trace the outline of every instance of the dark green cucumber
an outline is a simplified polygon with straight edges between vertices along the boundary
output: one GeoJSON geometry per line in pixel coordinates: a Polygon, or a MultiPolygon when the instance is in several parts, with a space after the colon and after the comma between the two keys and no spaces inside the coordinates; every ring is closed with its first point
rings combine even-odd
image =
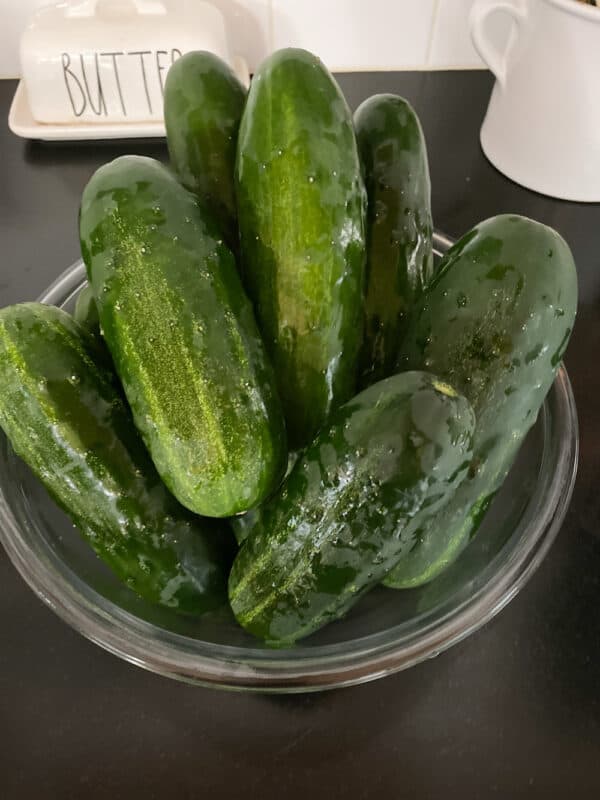
{"type": "Polygon", "coordinates": [[[237,220],[234,186],[234,169],[238,129],[246,98],[246,90],[228,65],[212,53],[204,51],[188,52],[172,65],[167,75],[164,96],[164,113],[170,159],[174,169],[182,183],[199,197],[214,213],[230,246],[237,246],[237,220]]]}
{"type": "MultiPolygon", "coordinates": [[[[260,505],[243,514],[232,517],[229,521],[236,540],[239,546],[247,538],[260,519],[262,511],[263,505],[260,505]]],[[[299,456],[299,452],[291,452],[288,457],[288,464],[285,476],[287,478],[299,456]]]]}
{"type": "Polygon", "coordinates": [[[247,512],[231,518],[229,522],[235,538],[238,545],[241,545],[250,534],[260,519],[263,506],[259,506],[247,512]]]}
{"type": "Polygon", "coordinates": [[[244,282],[251,297],[266,346],[272,358],[285,413],[291,446],[294,450],[309,443],[334,406],[350,398],[355,391],[358,353],[362,337],[366,199],[351,114],[339,88],[319,59],[300,49],[279,50],[262,64],[252,82],[239,132],[236,168],[236,184],[244,282]]]}
{"type": "Polygon", "coordinates": [[[100,336],[100,326],[98,312],[92,289],[88,282],[80,292],[78,296],[73,314],[75,321],[89,333],[95,336],[100,336]]]}
{"type": "Polygon", "coordinates": [[[361,358],[361,383],[367,385],[394,373],[399,347],[406,332],[411,307],[433,275],[431,191],[426,145],[419,119],[409,103],[398,95],[380,94],[367,99],[357,109],[354,119],[368,199],[367,230],[367,274],[365,334],[361,358]]]}
{"type": "Polygon", "coordinates": [[[571,252],[559,233],[537,222],[514,215],[501,215],[483,222],[464,236],[445,256],[439,272],[419,303],[404,345],[399,369],[431,368],[469,398],[477,417],[473,463],[468,477],[446,509],[422,530],[412,551],[403,558],[384,584],[397,588],[417,586],[434,578],[456,558],[476,531],[496,491],[500,488],[527,432],[534,423],[560,363],[574,323],[577,301],[577,275],[571,252]]]}
{"type": "Polygon", "coordinates": [[[97,170],[84,191],[80,219],[82,250],[99,311],[103,333],[139,429],[163,481],[184,506],[206,516],[230,516],[257,505],[280,481],[286,462],[285,428],[273,377],[255,322],[252,308],[243,291],[231,252],[213,233],[194,198],[160,163],[148,158],[129,156],[120,158],[97,170]]]}
{"type": "Polygon", "coordinates": [[[410,544],[415,530],[430,515],[446,503],[467,472],[472,453],[471,442],[475,421],[469,403],[448,386],[427,373],[412,372],[394,376],[375,384],[332,413],[328,424],[300,458],[280,491],[263,508],[260,519],[236,556],[229,580],[230,603],[238,621],[245,629],[274,645],[290,644],[345,613],[365,591],[381,580],[410,544]]]}
{"type": "Polygon", "coordinates": [[[136,431],[111,370],[96,358],[95,341],[64,312],[50,306],[30,302],[0,310],[0,423],[17,454],[29,465],[59,506],[63,508],[95,551],[132,590],[146,599],[192,615],[219,606],[226,597],[227,539],[222,523],[195,518],[171,497],[161,482],[136,431]]]}

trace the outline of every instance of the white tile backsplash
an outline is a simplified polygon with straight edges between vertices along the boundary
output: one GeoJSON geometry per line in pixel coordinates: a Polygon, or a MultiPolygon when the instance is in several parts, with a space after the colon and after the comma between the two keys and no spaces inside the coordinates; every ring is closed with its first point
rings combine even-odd
{"type": "MultiPolygon", "coordinates": [[[[272,49],[285,46],[301,46],[316,52],[330,68],[340,70],[427,69],[483,66],[471,43],[468,31],[468,15],[474,0],[210,0],[223,11],[227,21],[232,49],[246,58],[253,70],[272,49]]],[[[19,75],[18,42],[28,17],[35,8],[54,0],[0,0],[0,77],[14,77],[19,75]]],[[[499,42],[505,41],[509,24],[505,15],[497,13],[490,19],[491,35],[499,42]]],[[[168,3],[182,0],[163,0],[168,3]]]]}
{"type": "MultiPolygon", "coordinates": [[[[434,20],[428,66],[433,69],[446,68],[472,68],[485,66],[472,44],[469,32],[469,15],[475,0],[439,0],[434,20]]],[[[512,21],[508,15],[499,11],[489,16],[488,22],[490,39],[502,49],[507,43],[512,21]]]]}
{"type": "Polygon", "coordinates": [[[482,66],[482,62],[471,42],[468,26],[468,16],[475,0],[438,0],[438,6],[434,22],[428,65],[441,67],[450,66],[482,66]]]}
{"type": "Polygon", "coordinates": [[[271,51],[271,7],[270,0],[211,0],[222,12],[226,21],[230,44],[234,53],[245,58],[252,72],[260,63],[271,51]]]}
{"type": "Polygon", "coordinates": [[[0,0],[0,78],[18,76],[20,72],[19,57],[19,43],[21,34],[25,27],[29,17],[35,9],[51,1],[52,0],[0,0]]]}
{"type": "Polygon", "coordinates": [[[426,60],[436,0],[334,0],[272,0],[273,12],[273,44],[275,49],[287,46],[298,46],[314,51],[332,70],[375,69],[398,69],[423,66],[426,60]]]}

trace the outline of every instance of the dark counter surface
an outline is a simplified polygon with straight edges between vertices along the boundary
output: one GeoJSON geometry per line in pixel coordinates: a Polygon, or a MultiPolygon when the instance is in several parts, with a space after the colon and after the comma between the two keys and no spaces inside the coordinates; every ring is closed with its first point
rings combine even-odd
{"type": "MultiPolygon", "coordinates": [[[[596,798],[600,796],[600,492],[596,482],[600,476],[600,206],[558,202],[524,190],[499,174],[483,157],[477,137],[493,81],[486,72],[344,74],[339,80],[353,108],[372,92],[391,91],[406,95],[421,116],[429,147],[435,226],[456,237],[484,217],[507,211],[529,215],[558,229],[572,246],[579,271],[581,309],[565,362],[574,386],[580,421],[580,470],[571,507],[559,536],[539,571],[511,604],[482,630],[437,658],[389,678],[354,688],[311,695],[282,697],[236,694],[186,686],[146,673],[101,650],[68,627],[33,595],[0,551],[0,797],[4,800],[48,799],[255,798],[299,799],[408,798],[596,798]]],[[[166,158],[165,144],[143,142],[60,144],[27,143],[13,136],[3,122],[0,141],[0,305],[34,298],[78,256],[76,221],[80,193],[94,168],[127,151],[166,158]]],[[[5,120],[16,83],[0,81],[0,110],[5,120]]]]}

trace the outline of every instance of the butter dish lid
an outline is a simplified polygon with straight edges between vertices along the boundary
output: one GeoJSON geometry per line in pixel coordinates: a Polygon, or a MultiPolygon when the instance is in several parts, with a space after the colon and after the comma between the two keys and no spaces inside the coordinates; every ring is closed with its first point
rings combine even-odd
{"type": "Polygon", "coordinates": [[[163,127],[163,95],[165,78],[171,64],[184,53],[193,50],[209,50],[228,62],[247,86],[249,78],[244,60],[231,52],[224,19],[220,10],[209,2],[181,0],[64,0],[36,10],[22,37],[20,51],[23,82],[19,104],[22,119],[24,102],[35,125],[73,126],[127,126],[154,123],[163,127]]]}

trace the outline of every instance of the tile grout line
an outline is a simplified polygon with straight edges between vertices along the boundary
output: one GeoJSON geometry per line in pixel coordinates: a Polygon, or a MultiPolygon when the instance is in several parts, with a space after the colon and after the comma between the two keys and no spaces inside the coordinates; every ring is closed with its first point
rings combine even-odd
{"type": "Polygon", "coordinates": [[[429,35],[425,57],[425,65],[430,66],[431,62],[433,43],[437,21],[440,2],[440,0],[434,0],[429,35]]]}

